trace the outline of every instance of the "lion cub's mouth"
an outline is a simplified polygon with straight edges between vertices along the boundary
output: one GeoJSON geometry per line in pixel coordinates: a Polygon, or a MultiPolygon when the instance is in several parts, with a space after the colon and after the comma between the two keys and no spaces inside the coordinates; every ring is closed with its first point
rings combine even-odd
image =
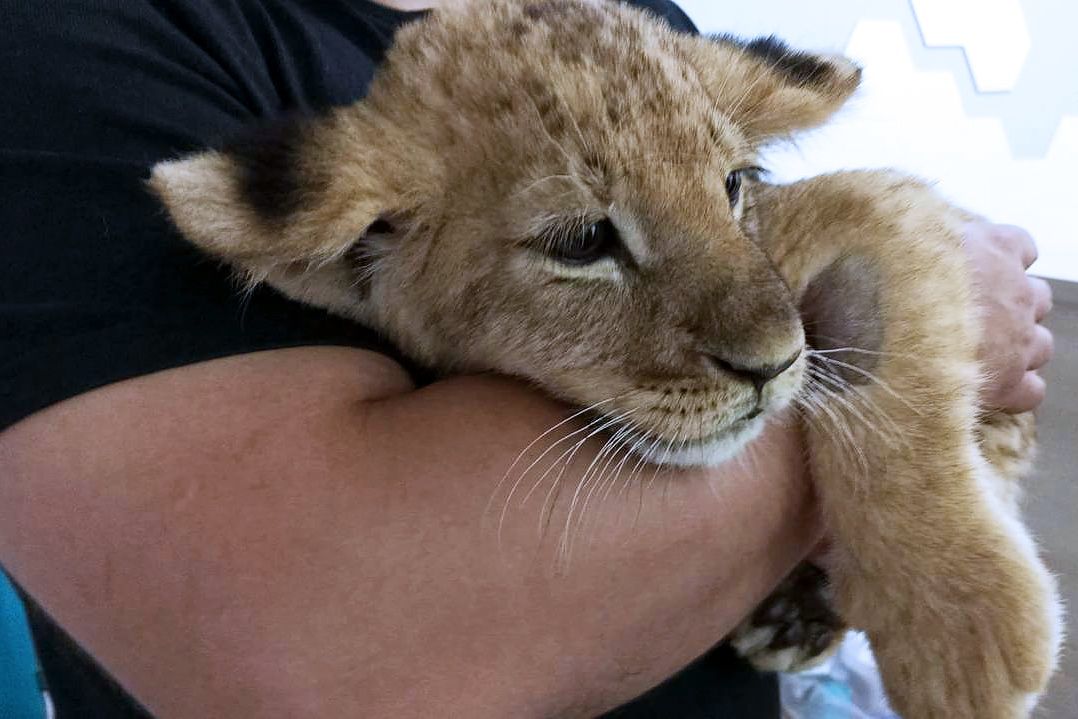
{"type": "Polygon", "coordinates": [[[804,362],[800,362],[768,386],[763,392],[737,384],[714,385],[688,384],[665,386],[646,386],[633,393],[633,401],[617,408],[604,408],[606,430],[618,440],[619,446],[653,464],[681,466],[716,466],[732,458],[760,433],[769,420],[792,402],[802,383],[804,362]]]}
{"type": "Polygon", "coordinates": [[[646,460],[655,464],[678,466],[717,466],[736,456],[745,446],[761,432],[767,421],[765,415],[757,414],[751,418],[746,415],[736,420],[722,431],[687,443],[668,444],[664,447],[657,447],[654,451],[644,456],[646,460]]]}
{"type": "Polygon", "coordinates": [[[643,445],[640,453],[647,462],[660,465],[683,466],[717,466],[736,456],[744,446],[761,432],[767,421],[766,414],[753,411],[740,417],[720,430],[708,435],[686,440],[674,441],[659,439],[643,445]]]}
{"type": "MultiPolygon", "coordinates": [[[[651,464],[682,466],[716,466],[731,458],[760,432],[775,409],[770,402],[764,407],[754,401],[737,403],[743,407],[724,410],[720,415],[711,417],[707,411],[679,416],[676,423],[665,422],[658,426],[646,426],[629,412],[608,414],[605,419],[608,432],[619,439],[619,444],[651,464]]],[[[669,417],[663,408],[656,414],[669,417]]]]}

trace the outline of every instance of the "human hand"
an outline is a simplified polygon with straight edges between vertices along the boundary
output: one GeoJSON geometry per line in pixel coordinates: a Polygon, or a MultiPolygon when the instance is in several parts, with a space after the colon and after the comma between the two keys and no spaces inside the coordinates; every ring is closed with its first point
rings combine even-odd
{"type": "Polygon", "coordinates": [[[1025,270],[1038,258],[1035,243],[1025,230],[1013,226],[976,222],[966,226],[964,244],[973,274],[976,298],[982,314],[982,337],[979,355],[985,368],[987,380],[982,388],[981,401],[986,406],[1013,413],[1032,411],[1045,399],[1046,383],[1036,372],[1052,358],[1053,336],[1041,323],[1052,307],[1051,289],[1044,280],[1026,275],[1025,270]]]}

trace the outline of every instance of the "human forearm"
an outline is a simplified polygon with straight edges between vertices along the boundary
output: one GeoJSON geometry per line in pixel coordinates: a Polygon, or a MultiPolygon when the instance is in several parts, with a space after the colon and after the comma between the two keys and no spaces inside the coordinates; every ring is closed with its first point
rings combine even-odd
{"type": "MultiPolygon", "coordinates": [[[[650,470],[626,493],[619,489],[588,505],[589,524],[566,518],[575,490],[601,443],[595,441],[565,472],[560,500],[544,533],[538,528],[550,477],[523,507],[516,501],[497,532],[506,490],[491,492],[520,448],[564,416],[562,409],[511,383],[487,377],[455,380],[401,399],[368,430],[374,435],[384,431],[382,447],[407,436],[407,448],[423,448],[423,456],[404,455],[392,472],[399,477],[423,475],[421,491],[433,493],[415,503],[454,518],[436,540],[461,547],[457,562],[442,569],[441,586],[459,586],[467,599],[441,607],[447,615],[431,625],[411,656],[420,663],[429,655],[446,657],[438,672],[446,688],[465,685],[478,668],[486,668],[493,705],[549,716],[568,706],[587,708],[583,716],[628,699],[671,674],[724,636],[802,558],[818,537],[797,433],[774,427],[743,464],[735,463],[716,471],[662,474],[652,483],[650,470]],[[571,558],[559,563],[557,551],[567,532],[573,543],[571,558]],[[484,468],[465,488],[458,483],[471,466],[484,468]],[[485,528],[478,520],[494,493],[485,528]],[[445,666],[470,667],[455,678],[445,666]],[[431,650],[439,636],[446,645],[431,650]],[[477,622],[461,633],[462,622],[477,622]]],[[[420,541],[411,557],[424,576],[438,576],[437,552],[425,552],[420,541]]],[[[534,471],[513,496],[519,500],[542,474],[534,471]]],[[[435,588],[428,601],[443,604],[443,595],[435,588]]],[[[477,705],[461,714],[479,715],[477,705]]]]}
{"type": "MultiPolygon", "coordinates": [[[[487,378],[461,379],[369,404],[369,381],[355,369],[362,353],[340,350],[295,350],[213,362],[108,388],[40,414],[7,432],[0,443],[0,556],[17,577],[130,688],[163,716],[352,714],[361,715],[543,715],[577,707],[583,713],[629,699],[702,652],[740,619],[809,548],[817,531],[796,438],[783,431],[772,431],[773,449],[756,452],[755,477],[736,465],[718,472],[710,488],[699,474],[657,478],[635,520],[640,494],[613,492],[560,575],[551,571],[556,528],[539,545],[537,507],[509,511],[499,540],[483,516],[496,485],[521,447],[561,416],[561,408],[509,382],[487,378]]],[[[565,476],[580,476],[595,450],[593,446],[574,461],[565,476]]]]}

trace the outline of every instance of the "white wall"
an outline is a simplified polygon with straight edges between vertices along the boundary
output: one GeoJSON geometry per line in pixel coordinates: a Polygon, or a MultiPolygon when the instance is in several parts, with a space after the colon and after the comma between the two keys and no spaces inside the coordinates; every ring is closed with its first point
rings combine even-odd
{"type": "Polygon", "coordinates": [[[775,33],[798,46],[844,52],[864,66],[864,87],[833,124],[802,139],[795,148],[780,148],[770,153],[765,164],[782,180],[834,169],[862,167],[895,167],[938,181],[941,190],[959,203],[994,220],[1022,225],[1034,233],[1042,252],[1034,271],[1048,277],[1078,281],[1078,84],[1078,54],[1058,56],[1037,44],[1058,23],[1078,28],[1078,3],[1059,0],[1052,10],[1053,0],[1024,0],[1038,9],[1028,25],[1019,0],[833,0],[810,2],[759,0],[750,3],[721,0],[681,0],[680,4],[703,31],[751,36],[775,33]],[[961,45],[964,51],[946,49],[945,45],[961,45]]]}

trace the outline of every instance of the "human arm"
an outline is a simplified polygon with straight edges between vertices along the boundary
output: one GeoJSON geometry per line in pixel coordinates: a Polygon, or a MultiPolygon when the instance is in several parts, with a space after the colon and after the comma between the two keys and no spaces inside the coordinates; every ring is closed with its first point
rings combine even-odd
{"type": "MultiPolygon", "coordinates": [[[[135,694],[162,716],[303,715],[332,710],[346,715],[585,716],[631,698],[701,654],[741,618],[815,542],[817,530],[795,432],[777,427],[769,433],[770,448],[756,452],[755,475],[733,464],[706,482],[699,476],[658,477],[637,520],[591,530],[563,576],[550,573],[550,547],[537,551],[537,507],[508,513],[501,541],[482,527],[487,501],[518,451],[565,412],[562,408],[506,380],[462,378],[414,392],[390,362],[356,350],[299,349],[220,360],[110,386],[42,412],[6,432],[0,440],[0,556],[18,580],[135,694]]],[[[607,500],[607,516],[636,516],[638,493],[607,500]]],[[[581,474],[590,456],[582,456],[567,472],[581,474]]]]}

